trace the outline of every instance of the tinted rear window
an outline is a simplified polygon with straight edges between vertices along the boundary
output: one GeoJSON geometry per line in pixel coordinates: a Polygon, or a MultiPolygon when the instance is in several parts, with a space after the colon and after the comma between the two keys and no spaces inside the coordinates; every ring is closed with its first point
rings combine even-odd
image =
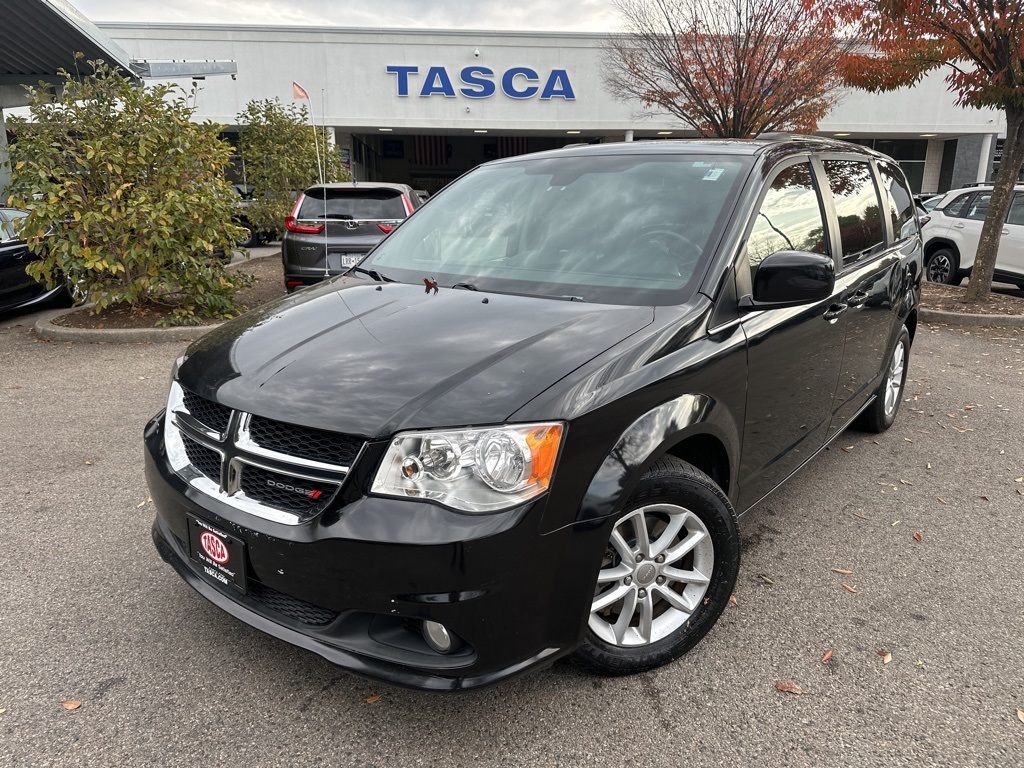
{"type": "Polygon", "coordinates": [[[879,169],[883,184],[887,188],[888,194],[887,199],[895,240],[901,240],[911,236],[916,232],[916,225],[914,221],[914,205],[912,197],[901,173],[884,163],[879,163],[879,169]]]}
{"type": "MultiPolygon", "coordinates": [[[[330,219],[355,220],[392,220],[405,218],[406,213],[400,192],[389,189],[360,189],[327,190],[326,209],[326,217],[330,219]]],[[[298,215],[299,219],[323,219],[325,214],[324,190],[313,189],[307,192],[298,215]]]]}
{"type": "Polygon", "coordinates": [[[867,162],[848,160],[824,160],[823,165],[833,193],[843,251],[843,264],[849,264],[884,248],[884,229],[877,192],[872,176],[870,166],[867,162]]]}

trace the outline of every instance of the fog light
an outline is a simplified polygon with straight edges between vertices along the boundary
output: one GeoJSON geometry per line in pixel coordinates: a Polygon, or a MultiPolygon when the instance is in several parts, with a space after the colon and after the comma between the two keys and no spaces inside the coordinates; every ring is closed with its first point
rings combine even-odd
{"type": "Polygon", "coordinates": [[[452,638],[448,630],[440,623],[428,620],[423,622],[423,635],[426,642],[431,648],[440,653],[449,653],[452,649],[453,643],[452,638]]]}

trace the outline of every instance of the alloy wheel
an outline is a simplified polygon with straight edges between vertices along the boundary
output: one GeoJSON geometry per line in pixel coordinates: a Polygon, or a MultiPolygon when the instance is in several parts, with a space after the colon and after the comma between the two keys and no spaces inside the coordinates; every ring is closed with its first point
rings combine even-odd
{"type": "Polygon", "coordinates": [[[930,282],[941,283],[948,283],[952,270],[952,264],[946,253],[940,251],[929,260],[927,267],[927,277],[930,282]]]}
{"type": "Polygon", "coordinates": [[[633,510],[619,521],[613,530],[598,578],[588,626],[598,638],[614,646],[643,646],[657,642],[682,627],[701,605],[709,585],[714,565],[714,546],[706,525],[690,510],[671,504],[653,504],[633,510]]]}
{"type": "Polygon", "coordinates": [[[884,397],[884,408],[886,416],[891,416],[898,404],[903,384],[903,377],[906,353],[904,340],[901,338],[897,343],[890,362],[884,397]]]}

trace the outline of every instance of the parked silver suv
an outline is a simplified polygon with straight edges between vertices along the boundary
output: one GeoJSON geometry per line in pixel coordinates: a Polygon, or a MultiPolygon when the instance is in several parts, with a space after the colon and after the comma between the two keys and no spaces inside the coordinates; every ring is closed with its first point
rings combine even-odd
{"type": "MultiPolygon", "coordinates": [[[[925,240],[925,274],[929,281],[957,285],[971,272],[992,193],[992,185],[981,185],[949,191],[928,217],[922,217],[922,233],[925,240]]],[[[1013,283],[1024,289],[1024,184],[1018,184],[1002,231],[994,276],[997,280],[1013,283]]]]}
{"type": "Polygon", "coordinates": [[[299,196],[292,214],[286,218],[284,235],[282,239],[282,254],[285,280],[288,291],[318,282],[342,272],[355,265],[381,240],[422,204],[419,194],[409,186],[382,182],[350,182],[312,186],[299,196]]]}

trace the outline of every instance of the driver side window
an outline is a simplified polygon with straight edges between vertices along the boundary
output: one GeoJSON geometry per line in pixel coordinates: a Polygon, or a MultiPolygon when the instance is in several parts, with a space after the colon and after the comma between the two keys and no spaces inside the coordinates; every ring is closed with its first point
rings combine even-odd
{"type": "Polygon", "coordinates": [[[824,218],[819,197],[814,184],[812,171],[809,161],[786,168],[776,176],[763,201],[747,243],[747,252],[752,274],[763,259],[779,250],[797,250],[829,255],[826,242],[824,218]]]}

